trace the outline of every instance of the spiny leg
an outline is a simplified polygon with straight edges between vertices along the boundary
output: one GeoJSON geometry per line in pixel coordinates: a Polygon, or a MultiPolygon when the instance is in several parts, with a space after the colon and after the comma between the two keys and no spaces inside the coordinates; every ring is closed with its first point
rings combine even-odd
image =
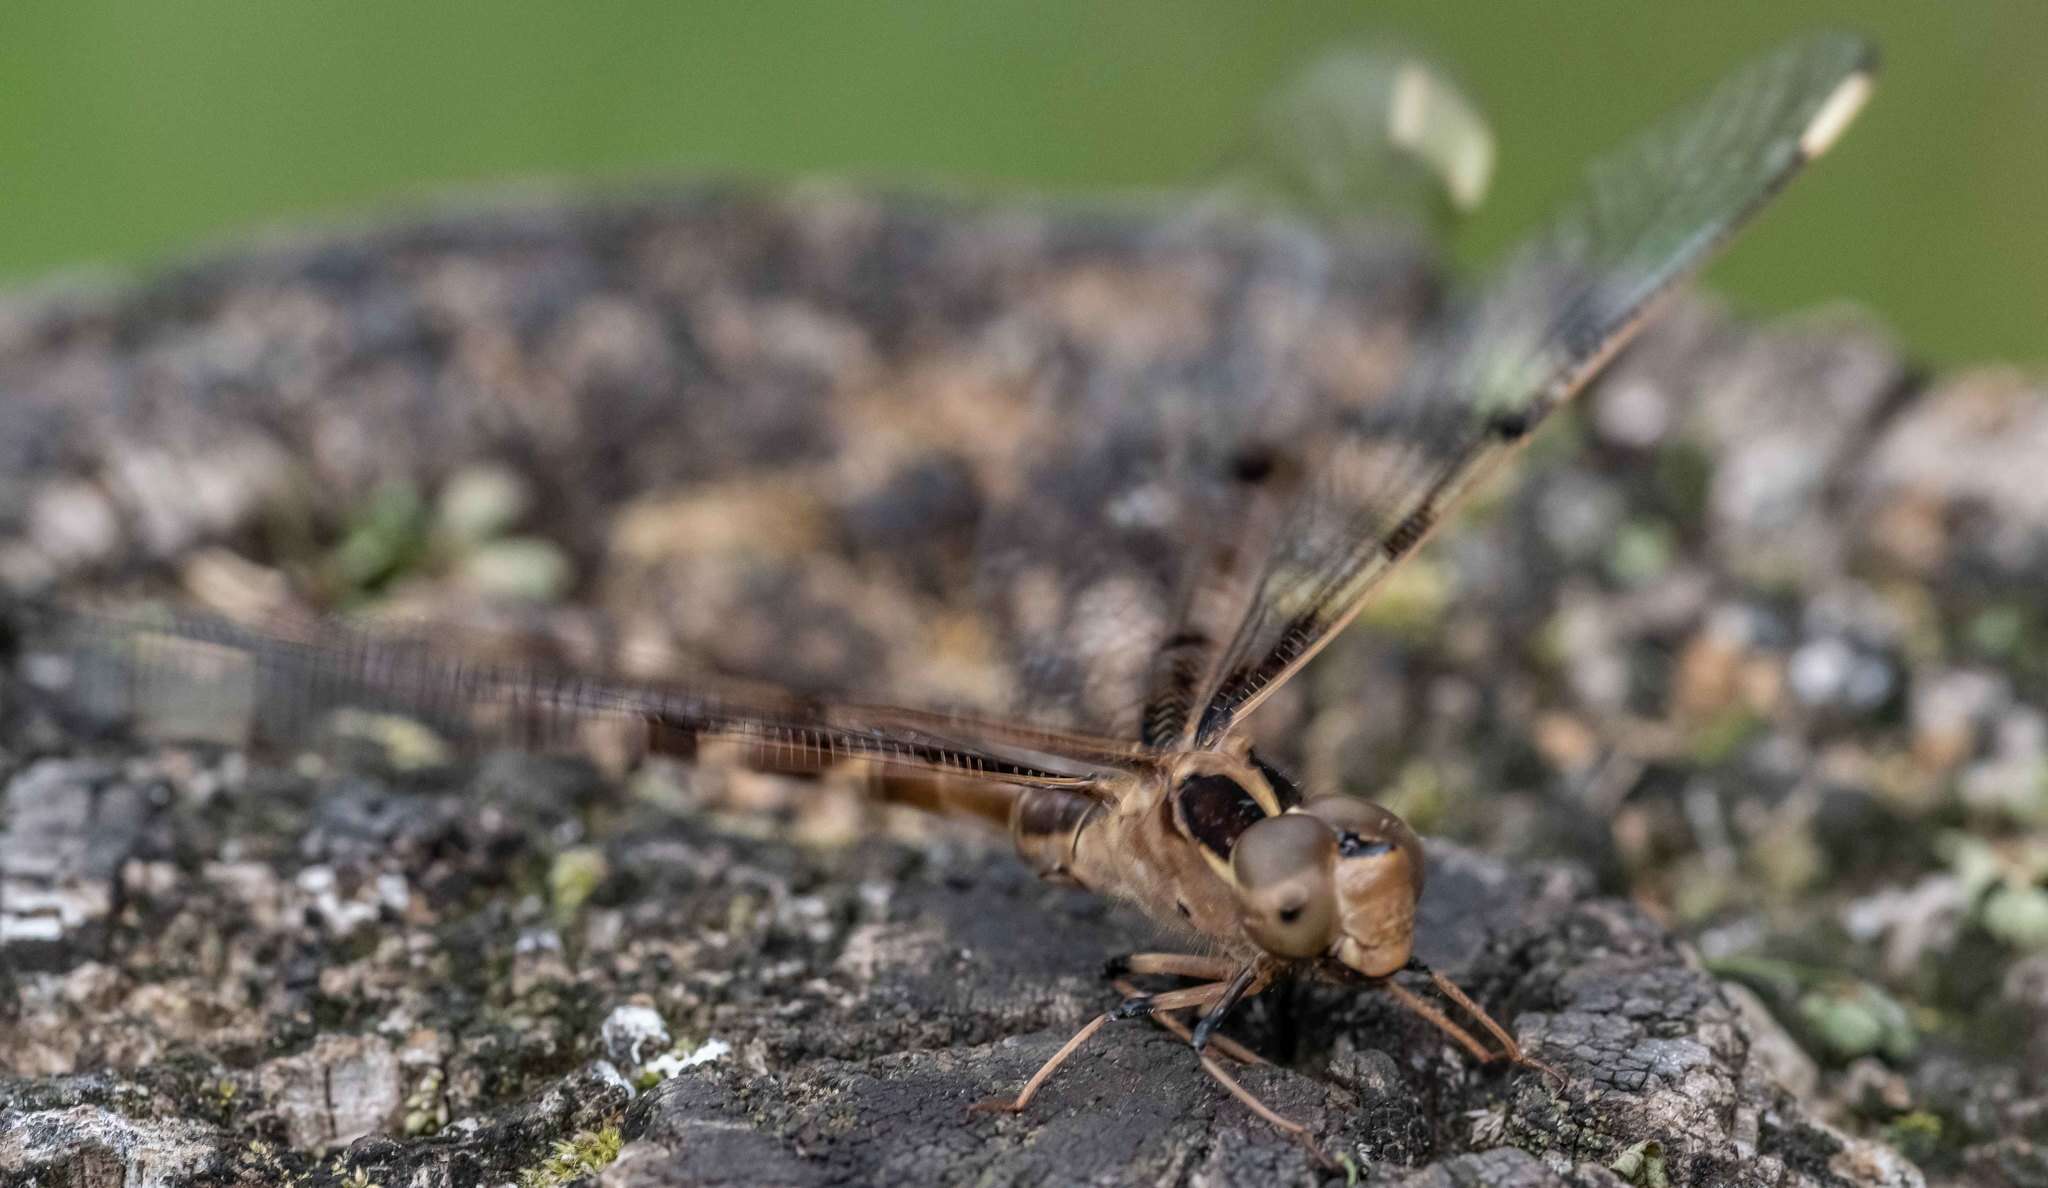
{"type": "Polygon", "coordinates": [[[1106,1011],[1085,1025],[1029,1078],[1016,1097],[1008,1099],[992,1098],[974,1103],[969,1108],[970,1112],[1022,1112],[1042,1086],[1065,1060],[1088,1039],[1112,1018],[1112,1014],[1106,1011]]]}
{"type": "Polygon", "coordinates": [[[1560,1092],[1567,1085],[1566,1078],[1554,1067],[1527,1054],[1509,1031],[1449,978],[1417,959],[1411,959],[1407,968],[1427,974],[1438,991],[1476,1021],[1502,1046],[1499,1054],[1489,1052],[1435,1008],[1397,986],[1390,980],[1384,983],[1406,1007],[1430,1021],[1458,1041],[1484,1063],[1503,1058],[1512,1064],[1533,1069],[1551,1079],[1560,1092]]]}
{"type": "Polygon", "coordinates": [[[1212,1007],[1233,991],[1236,981],[1221,981],[1169,991],[1142,994],[1125,1000],[1109,1012],[1112,1017],[1120,1019],[1139,1017],[1191,1008],[1205,1008],[1212,1007]]]}
{"type": "Polygon", "coordinates": [[[1432,1004],[1391,980],[1382,982],[1380,987],[1407,1009],[1441,1030],[1481,1063],[1489,1063],[1497,1056],[1432,1004]]]}
{"type": "Polygon", "coordinates": [[[1200,1058],[1201,1067],[1235,1098],[1268,1124],[1300,1141],[1327,1167],[1332,1162],[1315,1146],[1309,1128],[1284,1117],[1267,1106],[1237,1081],[1211,1056],[1205,1053],[1200,1058]]]}
{"type": "MultiPolygon", "coordinates": [[[[1239,1063],[1251,1065],[1262,1065],[1268,1063],[1256,1053],[1226,1036],[1216,1035],[1209,1041],[1216,1049],[1239,1063]]],[[[1154,1012],[1153,1020],[1185,1042],[1192,1042],[1194,1032],[1173,1012],[1154,1012]]],[[[1112,982],[1113,987],[1126,998],[1139,997],[1143,992],[1127,981],[1119,979],[1112,982]]]]}
{"type": "MultiPolygon", "coordinates": [[[[1213,1031],[1237,1002],[1264,989],[1271,975],[1254,965],[1241,968],[1232,979],[1154,994],[1140,993],[1127,983],[1117,982],[1116,988],[1127,996],[1119,1005],[1089,1021],[1031,1076],[1015,1098],[986,1100],[969,1107],[974,1112],[1021,1112],[1067,1058],[1107,1023],[1116,1019],[1150,1016],[1193,1045],[1206,1072],[1256,1114],[1284,1132],[1306,1141],[1307,1129],[1273,1112],[1227,1073],[1208,1051],[1209,1047],[1247,1064],[1264,1064],[1263,1058],[1213,1031]],[[1191,1031],[1175,1015],[1179,1010],[1211,1008],[1191,1031]]],[[[1188,958],[1189,966],[1207,959],[1188,958]]]]}
{"type": "Polygon", "coordinates": [[[1338,1166],[1316,1144],[1308,1128],[1281,1115],[1267,1106],[1229,1074],[1207,1051],[1209,1045],[1218,1041],[1216,1030],[1231,1011],[1243,1000],[1264,990],[1272,980],[1272,971],[1255,961],[1243,967],[1231,980],[1195,1028],[1190,1040],[1204,1071],[1257,1116],[1300,1143],[1327,1169],[1338,1166]]]}
{"type": "MultiPolygon", "coordinates": [[[[1111,958],[1105,965],[1105,972],[1112,980],[1112,985],[1127,999],[1141,997],[1143,993],[1120,975],[1128,974],[1184,977],[1209,982],[1227,982],[1237,971],[1237,963],[1228,958],[1163,952],[1139,952],[1111,958]]],[[[1244,1064],[1265,1064],[1263,1058],[1227,1037],[1214,1036],[1216,1048],[1232,1059],[1244,1064]]],[[[1176,1012],[1154,1012],[1155,1021],[1182,1040],[1191,1042],[1193,1034],[1176,1012]]]]}
{"type": "Polygon", "coordinates": [[[1422,966],[1438,990],[1484,1027],[1502,1045],[1505,1058],[1517,1065],[1533,1069],[1552,1080],[1556,1089],[1562,1093],[1568,1082],[1562,1073],[1554,1067],[1527,1054],[1507,1029],[1466,994],[1456,983],[1432,968],[1422,966]]]}
{"type": "MultiPolygon", "coordinates": [[[[1324,1166],[1336,1166],[1314,1143],[1308,1128],[1275,1112],[1244,1087],[1210,1054],[1209,1047],[1249,1065],[1266,1063],[1254,1053],[1215,1031],[1237,1002],[1263,991],[1271,983],[1273,971],[1256,962],[1237,969],[1229,979],[1155,994],[1135,992],[1136,988],[1120,980],[1113,984],[1127,997],[1117,1006],[1089,1021],[1032,1075],[1014,1099],[990,1099],[970,1106],[972,1112],[1024,1110],[1054,1073],[1078,1048],[1111,1020],[1148,1015],[1191,1044],[1204,1071],[1255,1115],[1303,1144],[1324,1166]],[[1192,1031],[1175,1015],[1178,1011],[1208,1008],[1192,1031]]],[[[1127,960],[1143,972],[1164,974],[1206,972],[1229,965],[1206,958],[1166,954],[1139,954],[1127,960]]]]}
{"type": "Polygon", "coordinates": [[[1198,1054],[1203,1054],[1213,1035],[1224,1019],[1244,999],[1264,989],[1270,978],[1262,975],[1261,966],[1255,962],[1246,965],[1231,978],[1223,992],[1196,1026],[1190,1041],[1198,1054]]]}
{"type": "Polygon", "coordinates": [[[1055,1071],[1088,1039],[1112,1020],[1209,1005],[1221,997],[1228,988],[1228,983],[1218,982],[1159,994],[1141,994],[1126,998],[1122,1003],[1087,1023],[1033,1074],[1015,1098],[986,1100],[969,1107],[972,1112],[1022,1112],[1055,1071]]]}
{"type": "Polygon", "coordinates": [[[1526,1058],[1518,1042],[1507,1030],[1463,991],[1456,983],[1433,968],[1421,966],[1438,990],[1487,1030],[1502,1047],[1505,1058],[1512,1062],[1522,1063],[1526,1058]]]}

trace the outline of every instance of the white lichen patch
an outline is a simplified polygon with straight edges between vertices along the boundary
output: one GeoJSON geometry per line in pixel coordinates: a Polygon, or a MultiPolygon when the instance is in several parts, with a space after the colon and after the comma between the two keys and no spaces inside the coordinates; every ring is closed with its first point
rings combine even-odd
{"type": "Polygon", "coordinates": [[[727,1042],[713,1038],[687,1052],[671,1051],[648,1062],[641,1070],[643,1077],[651,1075],[655,1081],[665,1080],[687,1069],[711,1063],[729,1054],[732,1050],[727,1042]]]}
{"type": "Polygon", "coordinates": [[[636,1071],[657,1054],[666,1052],[672,1044],[671,1034],[660,1013],[651,1007],[637,1004],[626,1004],[615,1008],[606,1018],[599,1029],[604,1051],[615,1066],[636,1071]]]}

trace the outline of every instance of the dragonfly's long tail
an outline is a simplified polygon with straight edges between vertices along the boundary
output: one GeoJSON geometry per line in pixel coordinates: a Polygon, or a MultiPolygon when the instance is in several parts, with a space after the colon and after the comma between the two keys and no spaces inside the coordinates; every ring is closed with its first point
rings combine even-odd
{"type": "Polygon", "coordinates": [[[888,803],[902,805],[937,814],[982,821],[998,828],[1008,828],[1018,796],[1025,790],[1013,785],[916,773],[907,774],[879,771],[873,777],[871,785],[878,798],[888,803]]]}

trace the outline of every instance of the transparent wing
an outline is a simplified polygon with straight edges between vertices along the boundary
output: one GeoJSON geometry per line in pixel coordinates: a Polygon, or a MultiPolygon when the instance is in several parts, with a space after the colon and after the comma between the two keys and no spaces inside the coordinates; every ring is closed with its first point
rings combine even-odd
{"type": "MultiPolygon", "coordinates": [[[[58,459],[134,533],[117,565],[88,548],[60,562],[66,584],[176,573],[183,589],[247,622],[203,546],[230,544],[259,563],[245,593],[261,607],[278,586],[312,609],[387,603],[400,619],[469,623],[512,566],[524,592],[536,540],[552,546],[578,602],[546,610],[569,634],[620,640],[616,651],[575,652],[604,687],[667,696],[672,687],[622,679],[692,673],[757,680],[825,705],[957,707],[963,715],[855,719],[852,732],[912,729],[1031,765],[1032,747],[998,739],[997,721],[1136,741],[1163,670],[1170,680],[1153,733],[1175,742],[1221,684],[1215,658],[1236,634],[1231,668],[1254,669],[1293,626],[1306,653],[1319,621],[1292,616],[1314,606],[1331,622],[1369,573],[1330,582],[1354,546],[1403,521],[1386,491],[1414,495],[1463,460],[1479,394],[1435,402],[1415,376],[1466,391],[1474,360],[1491,361],[1488,391],[1529,390],[1565,372],[1547,357],[1577,333],[1639,299],[1576,279],[1590,260],[1630,281],[1617,233],[1591,227],[1599,252],[1561,242],[1535,259],[1417,365],[1417,329],[1436,314],[1434,262],[1406,237],[1331,235],[1286,222],[1026,206],[972,207],[820,189],[768,195],[716,192],[531,218],[513,211],[252,258],[141,291],[113,314],[134,327],[110,356],[87,326],[0,364],[17,415],[0,432],[26,460],[58,459]],[[446,511],[471,476],[511,471],[528,500],[489,531],[446,511]],[[412,492],[417,515],[383,527],[366,567],[347,528],[394,483],[412,492]],[[1279,514],[1249,503],[1241,474],[1270,469],[1285,479],[1279,514]],[[1347,456],[1298,456],[1348,427],[1347,456]],[[1561,329],[1545,324],[1576,299],[1587,308],[1561,329]],[[1189,623],[1211,639],[1175,652],[1189,623]],[[1378,449],[1394,464],[1340,466],[1378,449]]],[[[529,668],[508,660],[486,696],[534,710],[529,668]]],[[[626,721],[577,692],[541,705],[538,718],[626,721]]],[[[787,729],[820,725],[742,696],[712,700],[787,729]]],[[[456,653],[435,637],[438,690],[456,653]]]]}
{"type": "MultiPolygon", "coordinates": [[[[638,675],[702,672],[743,677],[835,701],[958,709],[980,720],[1011,720],[1135,741],[1156,653],[1174,632],[1181,594],[1205,549],[1246,515],[1243,473],[1305,438],[1330,408],[1366,404],[1397,373],[1427,298],[1427,262],[1407,238],[1352,245],[1287,223],[1107,218],[1074,211],[1043,219],[920,218],[892,215],[945,259],[881,282],[920,294],[908,329],[867,335],[873,354],[833,369],[828,386],[805,397],[814,454],[727,464],[733,445],[708,443],[670,451],[719,459],[721,469],[639,493],[613,516],[589,598],[651,661],[619,656],[609,667],[638,675]]],[[[872,296],[839,307],[804,292],[803,307],[852,335],[885,321],[872,296]]],[[[464,606],[424,605],[417,612],[436,621],[467,620],[464,606]]],[[[703,384],[686,395],[699,422],[718,389],[703,384]]],[[[1226,640],[1244,600],[1240,591],[1214,633],[1226,640]]],[[[641,434],[648,441],[674,440],[676,429],[658,424],[641,434]]]]}
{"type": "Polygon", "coordinates": [[[1868,96],[1875,62],[1871,45],[1851,35],[1820,35],[1789,44],[1741,69],[1704,98],[1591,168],[1582,196],[1551,226],[1514,254],[1467,314],[1449,323],[1384,401],[1345,414],[1312,464],[1311,478],[1266,563],[1253,602],[1230,646],[1194,733],[1204,743],[1219,738],[1353,619],[1377,583],[1430,533],[1459,496],[1583,386],[1640,326],[1654,300],[1699,267],[1808,162],[1827,149],[1868,96]]]}
{"type": "MultiPolygon", "coordinates": [[[[169,575],[197,603],[249,623],[286,604],[312,614],[374,606],[400,620],[474,623],[501,591],[551,600],[541,613],[572,638],[619,640],[618,650],[573,649],[574,667],[644,679],[697,673],[756,681],[836,704],[918,706],[1135,740],[1160,646],[1174,636],[1183,591],[1217,544],[1258,536],[1236,475],[1314,438],[1331,411],[1383,397],[1434,305],[1434,256],[1407,234],[1332,235],[1297,218],[1259,219],[1209,206],[967,203],[816,185],[788,191],[717,190],[531,211],[469,211],[444,223],[321,240],[146,287],[106,315],[132,328],[105,350],[93,315],[1,360],[0,456],[21,458],[17,500],[0,499],[0,537],[16,540],[46,481],[54,495],[112,502],[123,548],[93,538],[52,562],[65,589],[112,581],[155,589],[169,575]],[[244,578],[209,557],[208,546],[231,548],[262,571],[244,578]]],[[[1214,654],[1229,637],[1266,548],[1261,538],[1221,582],[1197,575],[1214,654]]],[[[1417,101],[1416,135],[1433,137],[1435,106],[1417,101]]]]}
{"type": "Polygon", "coordinates": [[[1482,113],[1445,70],[1423,56],[1384,44],[1333,49],[1311,62],[1269,96],[1244,144],[1230,157],[1217,186],[1220,200],[1276,206],[1320,219],[1346,221],[1363,216],[1463,214],[1479,205],[1489,184],[1495,157],[1495,141],[1482,113]]]}
{"type": "Polygon", "coordinates": [[[216,619],[186,615],[152,621],[40,606],[16,611],[16,625],[33,650],[32,673],[96,720],[154,737],[290,752],[317,745],[332,733],[359,733],[418,747],[421,759],[507,746],[538,750],[596,748],[624,761],[651,753],[694,759],[714,746],[728,763],[785,774],[814,774],[848,762],[869,764],[888,772],[1087,791],[1107,772],[1142,766],[1148,758],[1129,744],[919,711],[826,702],[738,684],[663,684],[605,679],[545,665],[493,661],[480,640],[452,640],[443,628],[427,636],[361,632],[336,623],[313,624],[274,634],[253,631],[216,619]]]}

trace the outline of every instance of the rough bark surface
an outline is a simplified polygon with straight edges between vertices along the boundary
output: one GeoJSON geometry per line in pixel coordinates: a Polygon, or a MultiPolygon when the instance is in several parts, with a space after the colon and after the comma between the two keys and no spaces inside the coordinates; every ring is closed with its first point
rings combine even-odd
{"type": "MultiPolygon", "coordinates": [[[[585,764],[511,755],[429,772],[268,767],[235,753],[94,740],[14,679],[0,689],[0,979],[0,1184],[450,1184],[1289,1183],[1333,1177],[1206,1080],[1183,1044],[1146,1023],[1119,1023],[1095,1038],[1023,1116],[969,1115],[971,1102],[1008,1093],[1114,994],[1096,973],[1104,957],[1153,945],[1145,924],[1082,893],[1039,884],[988,839],[896,816],[855,826],[745,784],[782,822],[729,812],[734,789],[681,769],[618,779],[585,764]]],[[[829,448],[801,418],[812,376],[857,332],[869,366],[912,377],[920,351],[960,383],[974,357],[935,351],[935,324],[985,321],[1024,260],[1141,273],[1157,246],[1140,220],[981,211],[828,193],[785,200],[719,193],[590,207],[558,203],[287,245],[120,289],[27,294],[0,315],[0,580],[132,587],[220,571],[210,545],[276,548],[281,500],[309,524],[333,523],[394,475],[431,487],[475,459],[515,460],[541,494],[537,527],[580,567],[597,564],[609,515],[639,487],[688,471],[708,440],[737,459],[829,448]],[[750,383],[762,375],[748,422],[705,426],[663,404],[694,382],[750,383]],[[786,349],[721,341],[760,321],[800,340],[786,349]],[[732,324],[705,308],[727,299],[775,306],[732,324]],[[836,322],[805,320],[805,300],[832,305],[836,322]]],[[[1673,934],[1599,883],[1615,860],[1597,812],[1521,805],[1504,848],[1566,856],[1560,864],[1434,844],[1420,946],[1568,1081],[1475,1065],[1380,994],[1309,985],[1268,995],[1235,1030],[1276,1064],[1246,1071],[1246,1084],[1375,1183],[1423,1188],[1463,1185],[1919,1185],[1920,1172],[1884,1145],[1827,1126],[1777,1079],[1804,1058],[1765,1011],[1730,995],[1673,934]]],[[[1835,565],[1824,507],[1879,497],[1885,476],[1827,472],[1896,414],[1898,361],[1852,328],[1756,336],[1689,308],[1623,368],[1639,390],[1703,368],[1728,390],[1724,441],[1764,424],[1793,444],[1728,497],[1712,546],[1745,556],[1786,548],[1794,571],[1835,565]],[[1817,426],[1740,416],[1739,405],[1791,373],[1822,394],[1817,426]],[[1766,487],[1796,509],[1751,549],[1740,493],[1766,487]]],[[[1426,306],[1430,273],[1419,255],[1392,239],[1340,252],[1335,263],[1426,306]]],[[[1311,687],[1272,715],[1286,729],[1389,683],[1389,671],[1338,650],[1330,667],[1358,691],[1311,687]]],[[[1372,753],[1371,724],[1355,724],[1289,756],[1306,767],[1372,753]]],[[[1480,585],[1526,609],[1523,585],[1568,586],[1571,566],[1551,563],[1480,585]]],[[[883,525],[931,521],[945,484],[878,509],[883,525]]],[[[1508,756],[1512,727],[1446,703],[1442,713],[1508,756]]],[[[1227,274],[1243,245],[1178,244],[1227,274]]]]}
{"type": "MultiPolygon", "coordinates": [[[[503,759],[466,780],[397,783],[244,776],[226,759],[188,767],[158,755],[118,763],[50,758],[28,764],[8,787],[11,887],[34,880],[62,901],[60,935],[9,944],[16,1003],[5,1037],[20,1077],[7,1084],[0,1166],[24,1183],[256,1183],[291,1169],[387,1184],[505,1182],[546,1161],[552,1142],[615,1125],[629,1142],[601,1182],[613,1184],[940,1182],[1311,1182],[1322,1178],[1304,1154],[1207,1082],[1182,1042],[1139,1022],[1101,1034],[1021,1117],[969,1115],[971,1102],[1012,1092],[1080,1023],[1115,1000],[1096,971],[1104,956],[1151,947],[1145,925],[1079,891],[1043,886],[1001,855],[960,837],[916,848],[889,838],[818,851],[633,805],[596,776],[543,760],[503,759]],[[612,818],[570,860],[602,864],[605,890],[570,923],[550,914],[547,857],[578,810],[612,818]],[[628,1081],[679,1037],[732,1050],[637,1093],[628,1081]],[[653,1002],[666,1035],[633,1027],[653,1002]],[[121,1174],[106,1182],[76,1170],[94,1163],[121,1174]]],[[[1535,1075],[1478,1067],[1382,997],[1336,987],[1299,987],[1255,1012],[1245,1038],[1282,1062],[1244,1077],[1269,1102],[1390,1183],[1609,1184],[1595,1165],[1655,1138],[1677,1183],[1855,1183],[1850,1161],[1883,1157],[1817,1126],[1759,1069],[1748,1033],[1713,980],[1643,914],[1564,873],[1518,870],[1446,844],[1437,848],[1423,920],[1424,955],[1463,981],[1571,1079],[1560,1095],[1535,1075]]]]}

